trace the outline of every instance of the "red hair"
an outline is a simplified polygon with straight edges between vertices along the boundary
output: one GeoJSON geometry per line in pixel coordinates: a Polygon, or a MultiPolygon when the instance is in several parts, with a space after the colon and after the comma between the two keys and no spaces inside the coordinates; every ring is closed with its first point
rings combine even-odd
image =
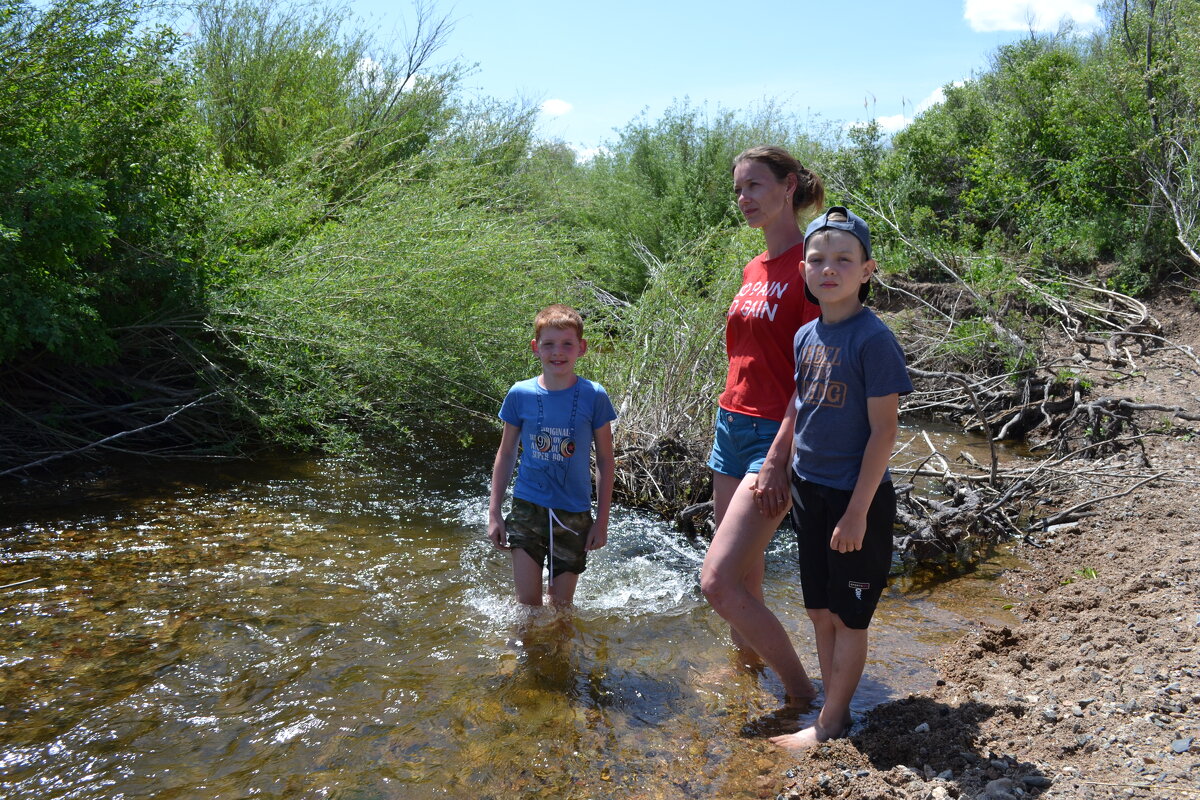
{"type": "Polygon", "coordinates": [[[535,339],[539,338],[543,329],[549,327],[560,329],[573,328],[581,340],[583,337],[583,321],[581,315],[572,307],[562,304],[553,304],[541,310],[535,318],[535,339]]]}

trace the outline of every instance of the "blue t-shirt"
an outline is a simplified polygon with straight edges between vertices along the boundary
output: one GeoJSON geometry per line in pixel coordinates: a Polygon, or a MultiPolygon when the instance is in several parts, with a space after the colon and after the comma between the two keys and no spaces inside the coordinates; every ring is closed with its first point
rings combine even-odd
{"type": "MultiPolygon", "coordinates": [[[[893,333],[870,309],[864,308],[858,314],[830,326],[817,319],[800,328],[793,341],[796,367],[797,407],[793,469],[803,479],[836,489],[853,490],[857,481],[870,429],[867,405],[868,398],[910,393],[913,389],[906,367],[904,355],[893,333]]],[[[890,473],[885,471],[883,481],[890,480],[890,473]]]]}
{"type": "Polygon", "coordinates": [[[514,384],[509,391],[499,412],[500,419],[521,429],[521,452],[513,496],[549,508],[574,512],[591,511],[591,483],[590,456],[594,431],[615,419],[616,413],[606,392],[600,384],[578,377],[573,387],[551,392],[541,387],[536,377],[514,384]]]}

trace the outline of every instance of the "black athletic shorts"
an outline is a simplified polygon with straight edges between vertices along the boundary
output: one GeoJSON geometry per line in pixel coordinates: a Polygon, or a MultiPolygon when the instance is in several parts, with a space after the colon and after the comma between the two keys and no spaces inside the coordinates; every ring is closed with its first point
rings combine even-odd
{"type": "Polygon", "coordinates": [[[862,548],[857,551],[842,553],[831,549],[830,542],[833,531],[848,505],[853,492],[835,489],[801,479],[792,472],[792,523],[796,532],[803,597],[806,609],[828,609],[839,616],[847,628],[867,629],[889,575],[893,549],[893,531],[896,509],[894,489],[890,481],[881,484],[870,506],[862,548]]]}

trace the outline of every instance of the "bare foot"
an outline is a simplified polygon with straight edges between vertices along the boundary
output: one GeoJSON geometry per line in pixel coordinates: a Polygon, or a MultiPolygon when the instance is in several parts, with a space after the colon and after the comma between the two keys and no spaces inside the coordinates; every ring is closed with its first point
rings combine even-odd
{"type": "Polygon", "coordinates": [[[771,737],[794,731],[802,725],[815,721],[816,714],[809,703],[799,704],[789,702],[773,711],[758,716],[747,721],[741,728],[741,735],[745,737],[771,737]]]}
{"type": "Polygon", "coordinates": [[[800,707],[806,709],[812,706],[819,696],[819,690],[810,679],[807,683],[807,688],[797,694],[785,693],[785,703],[787,706],[800,707]]]}
{"type": "Polygon", "coordinates": [[[797,752],[813,747],[831,739],[842,738],[849,732],[849,723],[835,731],[829,731],[818,721],[811,727],[803,729],[795,733],[773,737],[769,740],[774,744],[790,751],[797,752]]]}

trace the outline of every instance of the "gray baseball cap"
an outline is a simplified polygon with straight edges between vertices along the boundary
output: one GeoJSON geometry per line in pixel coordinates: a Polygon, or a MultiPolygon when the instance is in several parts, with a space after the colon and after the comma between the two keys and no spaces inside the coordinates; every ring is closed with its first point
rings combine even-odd
{"type": "Polygon", "coordinates": [[[806,247],[809,238],[820,231],[830,229],[840,230],[849,232],[859,240],[864,248],[866,259],[870,260],[872,256],[871,242],[869,229],[865,221],[843,206],[833,206],[820,216],[815,219],[806,227],[805,238],[806,247]],[[831,214],[845,217],[845,219],[829,219],[831,214]]]}

